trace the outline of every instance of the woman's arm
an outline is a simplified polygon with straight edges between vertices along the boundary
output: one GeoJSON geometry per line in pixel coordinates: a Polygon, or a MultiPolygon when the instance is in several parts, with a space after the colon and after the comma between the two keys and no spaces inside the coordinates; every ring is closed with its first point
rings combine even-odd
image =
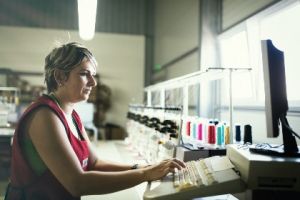
{"type": "Polygon", "coordinates": [[[89,166],[89,170],[100,171],[121,171],[128,170],[132,169],[133,165],[124,164],[111,161],[107,161],[99,158],[96,153],[86,132],[84,128],[83,129],[83,136],[86,141],[87,141],[90,153],[89,162],[90,162],[89,166]]]}
{"type": "Polygon", "coordinates": [[[134,165],[135,164],[129,165],[130,164],[125,164],[109,161],[104,160],[97,158],[94,161],[94,163],[92,163],[91,168],[90,170],[101,171],[122,171],[129,170],[133,169],[134,165]]]}
{"type": "MultiPolygon", "coordinates": [[[[108,193],[117,191],[131,187],[145,181],[156,180],[161,178],[176,168],[180,168],[185,165],[176,160],[167,160],[157,165],[135,170],[129,170],[117,172],[83,171],[75,153],[74,152],[70,144],[63,125],[57,116],[47,108],[42,108],[33,114],[32,118],[27,122],[29,134],[33,143],[41,157],[49,169],[59,181],[72,195],[77,196],[108,193]]],[[[105,169],[111,165],[100,161],[95,161],[95,168],[99,167],[105,169]]],[[[119,168],[112,164],[111,166],[120,169],[123,167],[119,166],[119,168]]]]}

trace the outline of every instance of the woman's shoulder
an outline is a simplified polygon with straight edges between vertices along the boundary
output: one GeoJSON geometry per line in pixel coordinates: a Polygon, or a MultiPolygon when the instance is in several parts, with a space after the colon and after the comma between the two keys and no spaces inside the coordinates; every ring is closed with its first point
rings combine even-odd
{"type": "Polygon", "coordinates": [[[24,121],[22,122],[28,124],[36,123],[40,123],[44,124],[51,123],[52,120],[57,121],[58,117],[56,113],[50,107],[46,106],[38,106],[31,110],[27,113],[26,114],[20,121],[24,121]]]}
{"type": "Polygon", "coordinates": [[[38,113],[49,114],[54,112],[55,113],[59,113],[60,111],[60,110],[56,104],[48,95],[43,95],[30,104],[24,112],[22,118],[24,115],[24,117],[29,114],[38,113]]]}

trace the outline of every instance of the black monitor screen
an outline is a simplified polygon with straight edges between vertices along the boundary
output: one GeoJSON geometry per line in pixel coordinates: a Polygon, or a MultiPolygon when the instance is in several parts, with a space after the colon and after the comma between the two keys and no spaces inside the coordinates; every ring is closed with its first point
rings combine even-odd
{"type": "Polygon", "coordinates": [[[267,137],[277,137],[279,134],[280,116],[286,114],[288,110],[288,106],[286,90],[285,66],[284,63],[284,53],[276,48],[273,44],[271,40],[261,40],[262,53],[263,69],[264,74],[265,96],[265,102],[267,129],[267,137]]]}
{"type": "Polygon", "coordinates": [[[263,68],[264,75],[265,95],[266,122],[267,130],[267,137],[276,137],[279,135],[281,127],[283,140],[283,145],[278,147],[272,147],[270,144],[270,148],[250,148],[251,152],[268,155],[283,156],[293,156],[300,157],[300,153],[298,150],[297,144],[294,135],[299,138],[299,135],[294,132],[290,127],[287,120],[286,116],[288,111],[288,105],[286,89],[286,79],[285,72],[284,53],[279,50],[273,45],[271,40],[262,40],[261,43],[262,52],[263,68]]]}

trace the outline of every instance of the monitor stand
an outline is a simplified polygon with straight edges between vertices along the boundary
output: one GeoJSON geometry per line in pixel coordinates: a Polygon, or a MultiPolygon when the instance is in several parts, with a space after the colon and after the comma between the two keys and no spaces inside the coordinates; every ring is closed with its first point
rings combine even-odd
{"type": "Polygon", "coordinates": [[[282,128],[283,144],[283,148],[279,147],[273,148],[272,147],[268,148],[263,148],[253,147],[249,148],[250,152],[260,154],[272,156],[289,157],[299,157],[300,159],[300,152],[297,146],[296,140],[292,130],[291,129],[285,116],[281,117],[280,118],[282,128]]]}
{"type": "Polygon", "coordinates": [[[286,157],[299,157],[300,159],[300,154],[299,150],[298,152],[287,152],[283,151],[283,149],[278,148],[280,147],[274,148],[263,148],[251,147],[249,148],[250,152],[258,154],[273,156],[286,157]]]}

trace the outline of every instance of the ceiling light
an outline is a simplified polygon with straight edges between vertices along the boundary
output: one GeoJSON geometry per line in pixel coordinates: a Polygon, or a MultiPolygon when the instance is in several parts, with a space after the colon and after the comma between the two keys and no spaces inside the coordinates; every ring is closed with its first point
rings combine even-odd
{"type": "Polygon", "coordinates": [[[79,26],[79,33],[80,37],[84,40],[90,40],[94,37],[95,31],[96,14],[97,8],[97,0],[77,0],[78,6],[79,26]]]}

